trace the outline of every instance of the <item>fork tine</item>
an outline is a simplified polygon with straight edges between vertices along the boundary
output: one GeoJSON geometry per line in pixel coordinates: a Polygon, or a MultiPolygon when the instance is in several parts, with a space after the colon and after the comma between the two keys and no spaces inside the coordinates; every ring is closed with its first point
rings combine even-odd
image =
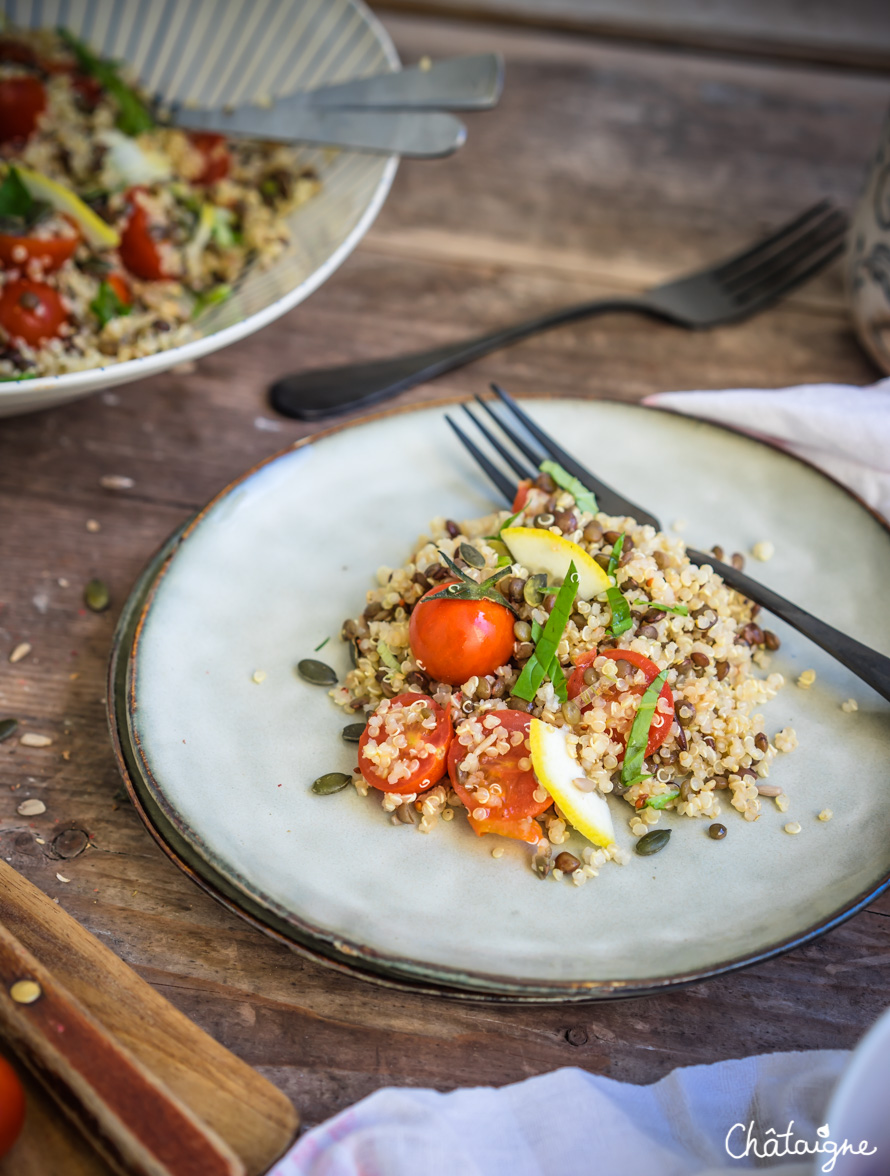
{"type": "Polygon", "coordinates": [[[845,236],[847,225],[847,217],[837,209],[784,248],[747,269],[739,274],[723,280],[725,287],[734,293],[749,291],[754,287],[765,283],[771,285],[790,268],[809,259],[814,253],[827,245],[834,245],[845,236]]]}
{"type": "MultiPolygon", "coordinates": [[[[503,432],[508,436],[511,441],[525,456],[534,466],[535,473],[531,474],[532,478],[536,476],[542,457],[541,453],[536,451],[520,436],[512,430],[506,424],[494,411],[490,403],[477,394],[473,397],[503,432]]],[[[546,457],[546,453],[542,456],[546,457]]]]}
{"type": "Polygon", "coordinates": [[[503,444],[471,411],[466,403],[461,406],[476,426],[501,456],[520,478],[534,478],[537,474],[537,468],[531,468],[525,465],[510,452],[503,444]]]}
{"type": "Polygon", "coordinates": [[[545,449],[548,455],[595,494],[600,508],[610,514],[631,516],[641,523],[661,529],[657,519],[641,507],[624,498],[596,477],[556,443],[524,412],[510,395],[497,384],[492,383],[491,387],[500,399],[545,449]]]}
{"type": "Polygon", "coordinates": [[[811,263],[803,268],[790,270],[782,277],[778,276],[768,288],[755,296],[754,301],[756,305],[763,305],[778,299],[814,275],[831,261],[842,254],[846,248],[844,239],[827,242],[821,250],[801,260],[811,263]]]}
{"type": "Polygon", "coordinates": [[[508,477],[491,462],[488,458],[460,428],[450,416],[446,414],[446,420],[463,444],[497,488],[511,505],[515,498],[517,487],[508,477]]]}
{"type": "Polygon", "coordinates": [[[728,258],[712,271],[714,276],[722,280],[726,279],[734,275],[738,268],[749,261],[767,253],[774,246],[787,239],[816,219],[821,217],[833,207],[830,200],[823,199],[806,210],[757,243],[728,258]]]}

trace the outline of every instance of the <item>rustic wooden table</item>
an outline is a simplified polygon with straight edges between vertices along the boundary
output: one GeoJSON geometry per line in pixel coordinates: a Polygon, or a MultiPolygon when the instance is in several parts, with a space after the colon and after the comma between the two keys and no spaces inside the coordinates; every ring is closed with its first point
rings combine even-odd
{"type": "MultiPolygon", "coordinates": [[[[450,161],[403,164],[384,210],[354,257],[308,302],[249,340],[200,361],[195,372],[165,375],[56,410],[0,422],[0,713],[53,740],[45,749],[0,743],[0,855],[65,907],[194,1020],[287,1091],[310,1126],[386,1083],[438,1087],[511,1082],[567,1064],[646,1084],[674,1067],[762,1051],[851,1045],[890,1001],[890,900],[886,897],[818,941],[762,966],[655,998],[566,1008],[479,1005],[388,991],[306,961],[232,916],[189,882],[156,847],[123,793],[105,728],[104,675],[114,620],[138,572],[164,537],[236,475],[308,431],[272,415],[264,396],[270,378],[287,370],[422,347],[575,299],[637,289],[727,252],[824,195],[851,206],[890,94],[887,75],[839,66],[788,62],[410,15],[384,15],[404,59],[499,48],[507,57],[507,85],[498,111],[470,119],[469,144],[450,161]],[[100,616],[83,609],[82,586],[95,575],[111,584],[112,608],[100,616]],[[134,479],[131,490],[103,490],[99,479],[112,473],[134,479]],[[46,814],[23,819],[16,808],[27,797],[44,801],[46,814]],[[12,665],[7,655],[23,641],[31,654],[12,665]]],[[[658,389],[872,380],[876,374],[854,341],[844,306],[839,266],[782,304],[748,324],[696,336],[624,315],[567,327],[499,354],[403,397],[413,401],[476,392],[494,378],[518,393],[542,391],[633,400],[658,389]]]]}

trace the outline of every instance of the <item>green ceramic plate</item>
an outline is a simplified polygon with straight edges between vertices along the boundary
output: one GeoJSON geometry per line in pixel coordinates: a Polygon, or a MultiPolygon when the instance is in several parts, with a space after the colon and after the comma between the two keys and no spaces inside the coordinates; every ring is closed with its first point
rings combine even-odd
{"type": "MultiPolygon", "coordinates": [[[[298,680],[292,667],[328,637],[322,656],[342,674],[349,662],[338,635],[343,619],[359,611],[379,565],[400,565],[433,516],[472,518],[492,509],[491,492],[447,431],[441,407],[385,415],[340,427],[279,455],[229,486],[162,552],[137,586],[121,621],[112,668],[111,721],[125,773],[142,814],[174,859],[228,905],[310,954],[376,978],[467,994],[558,1000],[621,996],[654,991],[759,961],[805,941],[858,910],[886,885],[890,876],[890,813],[885,786],[889,706],[853,675],[778,621],[782,646],[769,669],[784,673],[789,685],[764,709],[767,732],[794,726],[801,748],[776,762],[771,776],[792,798],[786,815],[767,802],[759,822],[747,824],[730,809],[727,838],[714,843],[700,822],[668,817],[675,830],[667,852],[604,870],[584,888],[536,879],[522,844],[504,842],[505,856],[492,859],[493,837],[477,838],[461,818],[422,836],[413,826],[393,826],[374,799],[348,791],[317,798],[308,787],[320,773],[352,768],[356,749],[338,738],[345,718],[323,691],[298,680]],[[817,672],[816,685],[803,692],[793,682],[806,667],[817,672]],[[803,826],[796,838],[782,832],[789,819],[803,826]],[[855,714],[840,710],[848,697],[860,704],[855,714]],[[830,823],[816,819],[826,806],[835,812],[830,823]]],[[[890,540],[884,527],[846,491],[798,460],[722,428],[663,413],[605,402],[543,400],[530,403],[534,416],[603,477],[680,529],[691,545],[743,551],[770,539],[777,554],[755,572],[765,583],[876,648],[890,654],[890,616],[879,607],[890,575],[890,540]]],[[[634,841],[619,815],[618,840],[634,841]]]]}

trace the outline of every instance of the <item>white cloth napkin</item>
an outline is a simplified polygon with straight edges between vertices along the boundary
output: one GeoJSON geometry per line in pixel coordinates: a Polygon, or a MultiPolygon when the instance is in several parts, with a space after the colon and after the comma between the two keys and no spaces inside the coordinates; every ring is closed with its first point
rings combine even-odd
{"type": "Polygon", "coordinates": [[[726,424],[777,443],[809,461],[849,487],[875,509],[890,520],[890,377],[868,387],[827,384],[799,386],[774,390],[729,390],[661,393],[647,398],[645,403],[726,424]]]}
{"type": "MultiPolygon", "coordinates": [[[[817,1144],[829,1097],[848,1056],[844,1051],[815,1051],[804,1053],[781,1053],[678,1069],[651,1086],[634,1086],[575,1069],[564,1069],[500,1089],[470,1088],[442,1094],[432,1090],[384,1088],[304,1135],[268,1176],[567,1176],[716,1176],[763,1166],[776,1176],[817,1176],[825,1157],[757,1159],[755,1147],[741,1159],[749,1134],[762,1146],[771,1128],[779,1136],[793,1124],[791,1139],[817,1144]]],[[[770,390],[676,392],[653,395],[645,403],[726,424],[782,445],[837,478],[890,520],[890,378],[866,388],[825,384],[770,390]]]]}
{"type": "Polygon", "coordinates": [[[753,1149],[741,1159],[750,1134],[762,1146],[771,1127],[778,1136],[791,1126],[791,1156],[796,1139],[816,1145],[829,1098],[848,1056],[845,1050],[779,1053],[677,1069],[651,1086],[635,1086],[576,1069],[563,1069],[502,1088],[476,1087],[442,1094],[432,1090],[384,1088],[304,1135],[268,1176],[574,1176],[729,1176],[732,1172],[767,1167],[772,1176],[816,1176],[822,1158],[758,1160],[753,1149]]]}

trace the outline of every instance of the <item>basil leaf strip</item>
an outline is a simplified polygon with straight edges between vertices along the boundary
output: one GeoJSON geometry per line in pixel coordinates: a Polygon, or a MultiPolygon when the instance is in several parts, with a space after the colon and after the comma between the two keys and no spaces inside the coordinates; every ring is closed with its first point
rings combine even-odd
{"type": "Polygon", "coordinates": [[[599,509],[596,499],[592,492],[579,480],[554,461],[547,460],[538,465],[541,471],[548,474],[558,486],[572,494],[579,509],[592,514],[597,514],[599,509]]]}
{"type": "Polygon", "coordinates": [[[662,810],[672,801],[676,799],[679,795],[679,787],[670,792],[662,794],[656,797],[649,797],[642,807],[648,807],[653,809],[662,810]]]}
{"type": "Polygon", "coordinates": [[[683,605],[672,606],[658,602],[643,600],[637,600],[633,602],[635,607],[640,607],[645,606],[651,609],[655,609],[681,616],[689,616],[687,606],[683,605]]]}
{"type": "Polygon", "coordinates": [[[392,671],[397,673],[401,672],[401,666],[385,640],[381,639],[377,641],[377,652],[382,662],[392,671]]]}
{"type": "Polygon", "coordinates": [[[232,287],[227,284],[220,284],[195,295],[191,318],[196,319],[203,311],[211,306],[219,304],[227,300],[233,293],[232,287]]]}
{"type": "MultiPolygon", "coordinates": [[[[613,637],[618,637],[632,627],[633,623],[629,605],[617,585],[613,584],[605,593],[607,602],[611,611],[611,618],[609,626],[609,631],[613,637]]],[[[625,535],[623,532],[615,542],[608,564],[607,573],[610,577],[614,576],[623,548],[625,535]]]]}
{"type": "MultiPolygon", "coordinates": [[[[566,702],[568,699],[566,678],[555,654],[546,671],[552,682],[556,693],[561,702],[566,702]]],[[[536,645],[544,631],[537,621],[532,621],[531,639],[536,645]]]]}
{"type": "Polygon", "coordinates": [[[526,663],[512,691],[513,695],[529,702],[533,700],[545,676],[550,672],[553,680],[551,669],[556,657],[556,652],[572,610],[579,586],[579,578],[573,561],[569,566],[565,581],[559,589],[553,609],[550,614],[532,655],[526,663]]]}
{"type": "Polygon", "coordinates": [[[0,217],[18,220],[27,221],[35,202],[14,167],[10,167],[0,189],[0,217]]]}
{"type": "Polygon", "coordinates": [[[655,713],[656,703],[667,676],[667,668],[659,673],[643,694],[631,727],[627,743],[625,756],[621,770],[621,780],[622,786],[639,776],[644,759],[650,730],[655,713]]]}
{"type": "Polygon", "coordinates": [[[112,318],[131,314],[132,307],[122,302],[112,285],[103,279],[100,284],[96,298],[89,304],[91,309],[99,321],[100,328],[104,327],[112,318]]]}
{"type": "Polygon", "coordinates": [[[155,127],[155,121],[148,108],[133,88],[127,85],[119,76],[117,64],[100,58],[66,29],[61,28],[58,33],[75,55],[80,71],[97,80],[100,84],[116,101],[118,106],[117,127],[132,138],[155,127]]]}

